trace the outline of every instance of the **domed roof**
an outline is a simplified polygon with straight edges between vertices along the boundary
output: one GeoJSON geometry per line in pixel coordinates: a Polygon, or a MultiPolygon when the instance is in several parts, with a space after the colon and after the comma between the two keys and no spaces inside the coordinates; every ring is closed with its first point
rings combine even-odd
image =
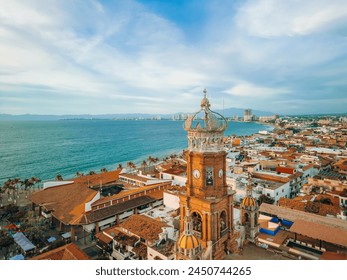
{"type": "Polygon", "coordinates": [[[241,205],[241,207],[256,207],[257,205],[257,204],[256,200],[252,197],[247,196],[243,198],[241,205]]]}
{"type": "Polygon", "coordinates": [[[210,132],[217,131],[222,132],[227,128],[228,124],[227,120],[220,114],[211,110],[210,109],[210,103],[206,96],[207,92],[205,88],[204,92],[204,96],[201,102],[201,109],[193,115],[189,116],[186,121],[184,125],[184,129],[188,131],[210,132]],[[202,112],[202,122],[198,121],[194,128],[193,121],[199,119],[200,119],[201,114],[202,112]]]}
{"type": "Polygon", "coordinates": [[[179,248],[184,249],[194,249],[199,247],[200,243],[199,239],[194,235],[187,235],[183,233],[178,242],[178,244],[179,248]]]}

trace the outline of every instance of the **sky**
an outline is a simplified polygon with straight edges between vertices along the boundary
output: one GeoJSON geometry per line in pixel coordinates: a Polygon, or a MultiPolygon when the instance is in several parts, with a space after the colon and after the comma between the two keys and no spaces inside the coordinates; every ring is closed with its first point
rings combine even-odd
{"type": "Polygon", "coordinates": [[[183,1],[155,0],[125,1],[97,0],[0,0],[0,114],[97,114],[142,113],[169,114],[177,112],[190,112],[198,110],[204,87],[214,109],[234,107],[257,109],[282,114],[347,113],[347,0],[249,0],[212,1],[197,0],[183,1]]]}

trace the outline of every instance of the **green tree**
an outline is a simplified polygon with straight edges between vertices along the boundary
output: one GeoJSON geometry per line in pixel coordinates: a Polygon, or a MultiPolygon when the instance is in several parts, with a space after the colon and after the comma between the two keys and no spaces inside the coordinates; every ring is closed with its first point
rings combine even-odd
{"type": "Polygon", "coordinates": [[[100,170],[103,174],[104,173],[109,171],[105,168],[101,168],[100,170]]]}
{"type": "Polygon", "coordinates": [[[142,172],[144,173],[146,168],[148,165],[146,160],[143,160],[141,164],[142,172]]]}
{"type": "Polygon", "coordinates": [[[33,211],[29,211],[26,218],[21,227],[22,227],[27,238],[34,242],[36,242],[40,240],[41,239],[46,239],[48,230],[49,230],[49,221],[43,217],[41,216],[35,216],[35,214],[33,211]]]}
{"type": "Polygon", "coordinates": [[[85,175],[81,172],[76,171],[78,172],[75,173],[75,177],[81,177],[85,175]]]}

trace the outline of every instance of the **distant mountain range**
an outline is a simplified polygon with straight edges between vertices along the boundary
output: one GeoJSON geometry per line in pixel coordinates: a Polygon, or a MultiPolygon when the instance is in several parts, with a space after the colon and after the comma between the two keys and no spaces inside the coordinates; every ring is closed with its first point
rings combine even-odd
{"type": "MultiPolygon", "coordinates": [[[[188,114],[183,112],[172,114],[144,114],[140,113],[122,114],[107,114],[93,115],[89,114],[75,115],[46,115],[28,114],[18,115],[4,114],[0,114],[0,120],[13,120],[30,121],[47,120],[51,120],[87,119],[151,119],[159,117],[163,119],[172,119],[172,115],[184,114],[188,114]]],[[[223,110],[215,110],[216,112],[221,114],[226,117],[234,117],[235,114],[239,117],[243,117],[244,109],[238,108],[227,108],[223,110]]],[[[274,113],[265,111],[256,110],[252,110],[252,114],[259,116],[269,116],[274,115],[274,113]]]]}

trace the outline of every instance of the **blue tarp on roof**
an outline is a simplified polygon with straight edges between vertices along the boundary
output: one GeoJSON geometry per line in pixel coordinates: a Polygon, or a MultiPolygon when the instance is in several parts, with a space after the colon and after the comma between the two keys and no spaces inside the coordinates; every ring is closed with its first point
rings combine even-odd
{"type": "Polygon", "coordinates": [[[67,232],[60,235],[64,238],[68,238],[71,237],[71,233],[69,232],[67,232]]]}
{"type": "Polygon", "coordinates": [[[24,256],[21,254],[17,255],[16,255],[9,259],[10,260],[24,260],[24,256]]]}
{"type": "Polygon", "coordinates": [[[25,235],[21,232],[17,232],[17,233],[13,235],[14,240],[22,249],[22,250],[26,252],[31,250],[37,247],[31,243],[25,235]]]}
{"type": "Polygon", "coordinates": [[[56,239],[55,237],[51,237],[46,240],[50,243],[51,243],[57,240],[56,239]]]}

